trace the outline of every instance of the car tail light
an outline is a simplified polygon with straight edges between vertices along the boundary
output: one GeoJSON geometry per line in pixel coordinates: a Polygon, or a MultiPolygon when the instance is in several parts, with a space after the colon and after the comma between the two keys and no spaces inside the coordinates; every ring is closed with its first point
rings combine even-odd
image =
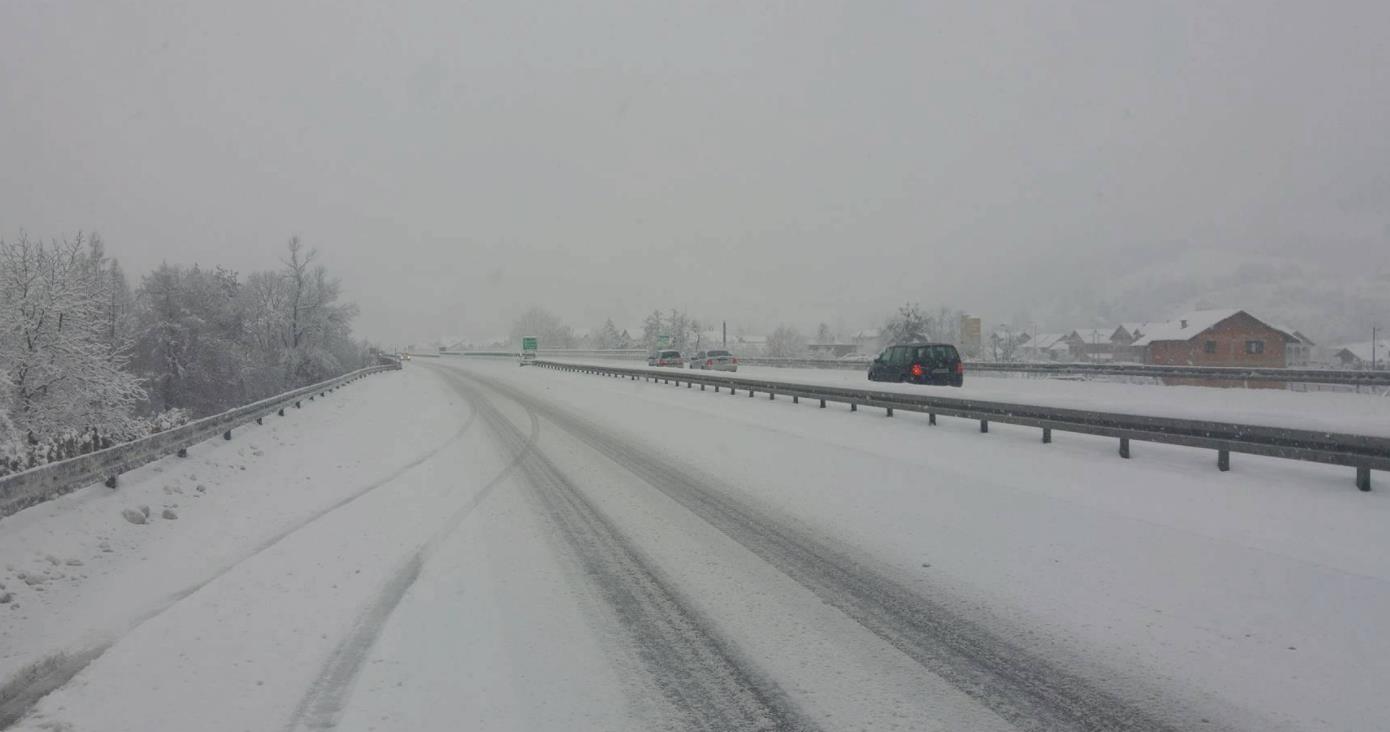
{"type": "Polygon", "coordinates": [[[738,364],[738,360],[735,356],[731,360],[732,364],[736,365],[738,364]]]}
{"type": "Polygon", "coordinates": [[[708,358],[705,362],[705,366],[712,366],[713,362],[713,360],[708,358]]]}
{"type": "Polygon", "coordinates": [[[922,365],[914,363],[911,368],[911,372],[912,376],[917,377],[921,377],[924,372],[922,365]]]}
{"type": "Polygon", "coordinates": [[[964,366],[963,361],[957,361],[955,368],[955,373],[958,375],[963,375],[964,371],[964,366]]]}

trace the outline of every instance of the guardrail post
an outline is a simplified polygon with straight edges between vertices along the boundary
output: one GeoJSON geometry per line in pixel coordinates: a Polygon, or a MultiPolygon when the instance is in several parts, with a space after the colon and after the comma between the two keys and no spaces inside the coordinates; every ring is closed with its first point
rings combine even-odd
{"type": "Polygon", "coordinates": [[[263,417],[257,417],[255,422],[259,425],[263,425],[263,417]]]}
{"type": "Polygon", "coordinates": [[[886,410],[886,416],[888,417],[892,417],[893,415],[893,408],[891,407],[887,407],[886,410]]]}
{"type": "Polygon", "coordinates": [[[113,475],[108,476],[104,482],[105,486],[111,489],[115,489],[118,484],[118,479],[116,474],[111,474],[113,475]]]}
{"type": "Polygon", "coordinates": [[[826,402],[824,399],[820,399],[819,402],[819,408],[826,408],[826,402]]]}
{"type": "Polygon", "coordinates": [[[285,416],[284,409],[282,406],[278,411],[278,416],[284,417],[285,416]]]}
{"type": "Polygon", "coordinates": [[[980,433],[988,433],[989,429],[989,424],[988,420],[980,420],[980,433]]]}
{"type": "Polygon", "coordinates": [[[706,390],[706,384],[702,383],[701,386],[701,390],[704,391],[706,390]]]}
{"type": "Polygon", "coordinates": [[[857,404],[851,401],[850,406],[850,411],[852,412],[856,412],[857,410],[857,404]]]}
{"type": "Polygon", "coordinates": [[[748,392],[748,394],[749,398],[753,398],[754,394],[754,391],[750,388],[748,392]]]}
{"type": "Polygon", "coordinates": [[[300,400],[296,400],[295,405],[296,408],[302,408],[302,404],[300,400]]]}
{"type": "Polygon", "coordinates": [[[771,391],[769,391],[769,400],[774,400],[775,398],[775,393],[771,391]]]}
{"type": "Polygon", "coordinates": [[[1229,450],[1221,449],[1218,452],[1218,470],[1224,472],[1230,470],[1230,455],[1229,450]]]}
{"type": "Polygon", "coordinates": [[[797,395],[793,395],[793,403],[795,404],[799,404],[799,398],[797,395]]]}
{"type": "Polygon", "coordinates": [[[1363,492],[1369,492],[1371,489],[1370,467],[1356,467],[1356,480],[1357,488],[1363,492]]]}
{"type": "Polygon", "coordinates": [[[929,425],[934,426],[937,424],[936,413],[934,412],[928,412],[929,425]]]}
{"type": "Polygon", "coordinates": [[[184,458],[188,456],[187,448],[181,448],[176,453],[177,457],[184,458]]]}
{"type": "Polygon", "coordinates": [[[714,385],[714,389],[715,393],[719,393],[720,388],[718,384],[714,385]]]}
{"type": "Polygon", "coordinates": [[[232,432],[230,428],[223,433],[223,439],[228,441],[232,439],[232,432]]]}
{"type": "Polygon", "coordinates": [[[1052,429],[1044,426],[1042,434],[1042,444],[1050,444],[1052,441],[1052,429]]]}
{"type": "Polygon", "coordinates": [[[1120,438],[1119,456],[1126,459],[1130,458],[1130,443],[1129,438],[1120,438]]]}

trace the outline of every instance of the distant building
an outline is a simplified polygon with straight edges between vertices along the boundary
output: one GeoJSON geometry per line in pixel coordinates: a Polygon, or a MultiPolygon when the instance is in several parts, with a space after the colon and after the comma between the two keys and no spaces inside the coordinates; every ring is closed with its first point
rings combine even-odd
{"type": "Polygon", "coordinates": [[[1143,336],[1145,330],[1150,324],[1146,322],[1130,322],[1126,323],[1122,323],[1111,333],[1110,340],[1117,346],[1128,346],[1143,336]]]}
{"type": "Polygon", "coordinates": [[[857,352],[865,354],[877,354],[880,349],[880,342],[882,337],[880,329],[864,329],[855,333],[850,337],[850,341],[856,345],[857,352]]]}
{"type": "Polygon", "coordinates": [[[1306,368],[1313,364],[1313,348],[1317,345],[1311,339],[1297,330],[1280,325],[1278,329],[1284,332],[1289,338],[1285,345],[1286,355],[1286,366],[1290,368],[1306,368]]]}
{"type": "Polygon", "coordinates": [[[1110,341],[1112,345],[1112,361],[1138,363],[1143,362],[1143,349],[1133,346],[1134,342],[1143,336],[1146,329],[1151,325],[1147,322],[1126,322],[1117,326],[1110,336],[1110,341]]]}
{"type": "Polygon", "coordinates": [[[983,349],[982,336],[982,322],[980,318],[967,315],[962,315],[960,319],[960,341],[959,346],[962,353],[966,359],[979,359],[983,349]]]}
{"type": "Polygon", "coordinates": [[[1114,352],[1112,340],[1113,331],[1106,329],[1087,328],[1071,330],[1063,338],[1068,348],[1068,354],[1072,360],[1103,361],[1108,361],[1112,359],[1114,352]]]}
{"type": "Polygon", "coordinates": [[[1022,345],[1018,350],[1020,357],[1027,361],[1061,361],[1070,360],[1070,345],[1067,340],[1072,332],[1049,332],[1032,334],[1022,345]]]}
{"type": "MultiPolygon", "coordinates": [[[[1286,344],[1295,337],[1238,309],[1214,309],[1190,312],[1168,322],[1152,324],[1144,335],[1131,345],[1143,349],[1144,363],[1156,365],[1241,366],[1272,368],[1281,368],[1287,365],[1286,344]]],[[[1171,383],[1193,383],[1173,379],[1171,383]]],[[[1229,382],[1236,386],[1241,382],[1229,382]]]]}
{"type": "Polygon", "coordinates": [[[1372,357],[1372,342],[1368,341],[1343,345],[1334,352],[1333,356],[1339,366],[1348,368],[1365,369],[1371,368],[1374,360],[1374,367],[1378,370],[1390,369],[1390,343],[1378,339],[1375,343],[1374,359],[1372,357]]]}
{"type": "Polygon", "coordinates": [[[1027,333],[1021,332],[1015,332],[1007,328],[994,331],[990,336],[991,352],[991,360],[998,361],[1013,361],[1024,357],[1022,350],[1031,339],[1027,333]]]}

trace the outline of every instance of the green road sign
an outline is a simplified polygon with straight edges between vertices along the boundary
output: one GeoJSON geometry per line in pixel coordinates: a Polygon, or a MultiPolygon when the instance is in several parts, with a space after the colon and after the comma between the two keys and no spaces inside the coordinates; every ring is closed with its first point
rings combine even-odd
{"type": "Polygon", "coordinates": [[[522,347],[523,351],[537,351],[537,337],[522,337],[522,347]]]}
{"type": "Polygon", "coordinates": [[[667,348],[670,344],[671,337],[668,335],[658,335],[658,339],[657,344],[659,348],[667,348]]]}

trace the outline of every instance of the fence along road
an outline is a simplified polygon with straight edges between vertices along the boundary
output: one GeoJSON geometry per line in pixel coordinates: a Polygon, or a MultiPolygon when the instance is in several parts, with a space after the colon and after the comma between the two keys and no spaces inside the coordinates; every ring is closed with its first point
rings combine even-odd
{"type": "Polygon", "coordinates": [[[1217,451],[1217,469],[1229,470],[1231,452],[1354,467],[1356,486],[1363,491],[1371,490],[1371,470],[1390,470],[1390,438],[1235,423],[1181,419],[952,398],[712,375],[675,369],[645,369],[576,364],[540,360],[534,365],[569,372],[654,381],[704,390],[712,386],[716,393],[766,393],[771,400],[780,395],[791,397],[796,404],[802,398],[817,400],[821,409],[829,402],[848,404],[853,412],[860,406],[883,408],[891,418],[895,409],[927,413],[933,426],[938,415],[978,420],[981,433],[986,433],[991,422],[1042,428],[1042,442],[1051,443],[1053,430],[1119,438],[1119,456],[1129,459],[1131,440],[1187,446],[1217,451]]]}
{"type": "Polygon", "coordinates": [[[234,428],[254,420],[259,424],[272,412],[284,417],[284,410],[291,406],[299,408],[304,400],[311,400],[373,373],[401,369],[399,361],[384,359],[385,363],[363,369],[200,419],[178,427],[73,458],[51,463],[0,478],[0,519],[23,509],[97,482],[104,482],[108,487],[115,488],[120,474],[171,454],[185,455],[188,447],[221,433],[229,441],[234,428]]]}

